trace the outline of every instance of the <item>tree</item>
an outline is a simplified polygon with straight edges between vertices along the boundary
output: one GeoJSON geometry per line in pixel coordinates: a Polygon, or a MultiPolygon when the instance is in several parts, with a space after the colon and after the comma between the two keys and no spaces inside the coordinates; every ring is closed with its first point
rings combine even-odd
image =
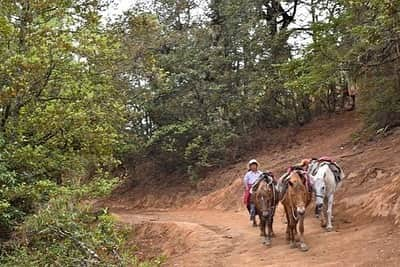
{"type": "Polygon", "coordinates": [[[2,1],[0,8],[2,13],[1,48],[0,56],[3,63],[0,69],[1,83],[1,116],[0,130],[6,142],[4,150],[9,151],[11,167],[30,180],[36,177],[56,179],[60,184],[67,175],[81,174],[91,165],[113,162],[113,148],[118,141],[118,132],[123,124],[123,104],[120,96],[110,82],[114,71],[107,62],[114,61],[118,44],[101,28],[99,11],[103,8],[102,2],[70,1],[22,1],[2,1]]]}

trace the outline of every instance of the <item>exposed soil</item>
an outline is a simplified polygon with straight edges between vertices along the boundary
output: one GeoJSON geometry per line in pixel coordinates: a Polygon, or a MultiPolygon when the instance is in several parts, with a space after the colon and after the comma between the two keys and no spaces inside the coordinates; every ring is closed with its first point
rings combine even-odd
{"type": "MultiPolygon", "coordinates": [[[[162,254],[168,258],[165,266],[360,266],[400,266],[400,230],[398,226],[400,219],[400,130],[394,130],[388,136],[377,138],[361,145],[354,145],[353,141],[361,125],[355,114],[350,112],[328,118],[321,118],[301,128],[281,130],[281,143],[262,148],[252,154],[261,164],[261,170],[270,169],[278,176],[282,174],[288,166],[305,157],[331,156],[343,167],[346,175],[343,185],[335,196],[334,217],[334,231],[328,232],[321,228],[317,219],[309,211],[305,224],[305,239],[311,250],[304,252],[290,248],[285,239],[285,226],[281,206],[277,212],[274,227],[277,235],[270,248],[262,245],[258,229],[251,226],[242,203],[242,178],[246,168],[246,161],[210,173],[198,184],[186,182],[173,186],[162,181],[147,181],[119,191],[103,204],[108,206],[121,222],[132,224],[135,230],[131,243],[138,248],[138,255],[142,258],[151,258],[162,254]]],[[[265,138],[270,137],[266,131],[265,138]]]]}

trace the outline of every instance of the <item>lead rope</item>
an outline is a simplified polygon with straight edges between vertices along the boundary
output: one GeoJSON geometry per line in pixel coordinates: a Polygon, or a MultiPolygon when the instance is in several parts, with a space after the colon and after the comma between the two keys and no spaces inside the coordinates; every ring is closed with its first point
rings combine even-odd
{"type": "Polygon", "coordinates": [[[276,193],[275,188],[273,184],[273,180],[272,179],[274,178],[271,178],[271,182],[266,184],[268,184],[268,185],[272,187],[273,197],[273,202],[274,200],[273,205],[275,205],[276,201],[276,195],[275,195],[276,193]]]}
{"type": "MultiPolygon", "coordinates": [[[[290,202],[291,206],[290,204],[291,207],[292,215],[296,222],[298,221],[298,217],[296,217],[293,207],[293,203],[291,197],[290,200],[291,204],[290,202]]],[[[289,188],[286,189],[289,190],[289,188]]],[[[286,193],[288,193],[287,191],[286,193]]]]}
{"type": "Polygon", "coordinates": [[[295,211],[294,213],[293,207],[291,207],[292,213],[292,215],[296,222],[298,221],[298,217],[295,216],[295,211]]]}

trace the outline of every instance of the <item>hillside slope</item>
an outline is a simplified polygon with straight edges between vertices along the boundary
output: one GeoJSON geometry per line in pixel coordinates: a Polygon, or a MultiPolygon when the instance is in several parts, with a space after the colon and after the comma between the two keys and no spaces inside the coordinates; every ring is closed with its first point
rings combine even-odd
{"type": "Polygon", "coordinates": [[[203,181],[195,185],[183,182],[178,186],[170,186],[161,179],[156,182],[150,179],[124,192],[120,191],[105,203],[121,221],[135,225],[136,232],[131,242],[142,249],[138,252],[144,258],[164,254],[168,258],[166,266],[258,266],[262,265],[281,266],[335,266],[339,264],[346,266],[374,266],[383,264],[394,266],[400,264],[400,249],[398,245],[400,233],[397,225],[400,221],[400,131],[396,131],[384,138],[379,138],[362,145],[355,145],[352,141],[362,125],[352,112],[327,118],[321,118],[299,129],[281,129],[281,143],[261,148],[252,155],[262,164],[261,169],[270,169],[277,175],[281,175],[287,167],[305,157],[328,155],[336,159],[343,167],[347,176],[342,187],[336,196],[334,211],[334,232],[328,233],[323,230],[316,219],[308,215],[306,221],[306,239],[311,249],[306,253],[289,249],[284,238],[285,227],[281,207],[278,211],[275,226],[277,236],[271,248],[266,248],[261,244],[258,234],[258,229],[251,228],[242,204],[242,178],[246,165],[245,161],[210,173],[203,181]]]}

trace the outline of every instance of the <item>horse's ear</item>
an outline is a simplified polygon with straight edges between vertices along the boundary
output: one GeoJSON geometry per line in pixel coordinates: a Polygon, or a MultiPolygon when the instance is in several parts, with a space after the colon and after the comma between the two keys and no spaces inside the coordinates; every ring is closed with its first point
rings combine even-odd
{"type": "Polygon", "coordinates": [[[289,179],[288,184],[291,186],[293,186],[293,184],[289,179]]]}

